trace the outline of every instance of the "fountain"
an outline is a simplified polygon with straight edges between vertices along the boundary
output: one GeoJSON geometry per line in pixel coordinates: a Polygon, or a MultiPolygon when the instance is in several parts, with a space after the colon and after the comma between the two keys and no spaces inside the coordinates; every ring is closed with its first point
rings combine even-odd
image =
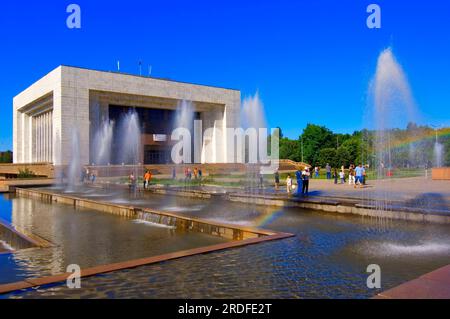
{"type": "MultiPolygon", "coordinates": [[[[381,53],[378,59],[376,74],[371,87],[374,101],[375,119],[375,128],[376,132],[375,141],[375,150],[377,162],[377,177],[382,178],[386,177],[386,173],[394,168],[397,163],[394,158],[393,145],[391,130],[403,126],[402,120],[409,122],[413,122],[417,115],[416,108],[407,78],[401,66],[397,61],[390,47],[381,53]]],[[[408,165],[416,164],[414,158],[417,151],[412,143],[409,146],[409,152],[408,165]]]]}
{"type": "Polygon", "coordinates": [[[94,137],[94,141],[93,142],[94,146],[92,150],[93,154],[92,153],[93,165],[107,165],[111,163],[111,147],[113,140],[114,122],[109,120],[103,120],[94,137]]]}
{"type": "Polygon", "coordinates": [[[245,98],[242,104],[241,111],[241,124],[244,129],[251,128],[259,129],[262,128],[267,128],[267,125],[265,113],[264,106],[257,91],[254,96],[252,96],[245,98]]]}
{"type": "Polygon", "coordinates": [[[72,128],[71,151],[71,155],[69,164],[67,172],[67,191],[73,192],[76,186],[80,184],[81,172],[82,169],[81,164],[80,143],[79,138],[79,132],[77,127],[72,128]]]}
{"type": "MultiPolygon", "coordinates": [[[[131,109],[124,113],[119,120],[119,124],[115,127],[113,137],[114,142],[113,145],[113,151],[114,157],[112,160],[116,163],[121,164],[123,167],[130,166],[126,173],[126,177],[132,172],[138,182],[139,176],[143,176],[143,171],[144,169],[142,164],[143,160],[142,139],[139,116],[135,109],[131,109]]],[[[109,137],[107,133],[105,137],[109,137]]],[[[123,170],[121,170],[122,174],[123,170]]]]}
{"type": "MultiPolygon", "coordinates": [[[[367,198],[376,209],[381,212],[388,209],[392,196],[393,183],[389,182],[394,175],[394,170],[400,167],[425,167],[426,163],[419,148],[421,146],[414,143],[408,143],[408,150],[400,150],[395,147],[398,141],[395,140],[394,135],[395,129],[399,127],[406,126],[406,123],[414,123],[417,116],[417,111],[410,86],[406,75],[402,67],[395,57],[391,48],[386,48],[379,56],[376,71],[374,78],[370,84],[369,91],[372,96],[373,102],[373,116],[375,133],[374,140],[374,157],[375,161],[372,166],[376,171],[376,178],[385,182],[378,184],[376,190],[372,195],[367,198]]],[[[415,135],[416,130],[410,129],[410,135],[415,135]]],[[[409,136],[410,140],[415,140],[415,136],[409,136]]]]}
{"type": "Polygon", "coordinates": [[[142,160],[142,152],[141,131],[139,117],[135,110],[130,110],[128,113],[124,114],[120,121],[118,129],[115,133],[115,138],[118,142],[119,147],[117,157],[120,163],[126,165],[139,165],[142,160]]]}
{"type": "Polygon", "coordinates": [[[444,148],[442,144],[440,143],[439,142],[437,132],[436,133],[436,138],[434,146],[434,154],[435,166],[436,168],[440,168],[443,167],[443,156],[444,148]]]}
{"type": "Polygon", "coordinates": [[[259,163],[267,161],[267,143],[259,143],[259,140],[267,140],[267,124],[265,115],[264,106],[257,91],[256,95],[245,98],[242,104],[240,117],[243,130],[253,129],[256,130],[256,140],[249,139],[245,151],[246,175],[247,187],[251,193],[259,193],[258,186],[260,186],[260,177],[262,173],[260,166],[252,162],[256,161],[259,163]],[[252,157],[250,152],[257,152],[252,157]]]}
{"type": "Polygon", "coordinates": [[[192,102],[184,100],[178,103],[175,115],[175,119],[173,125],[173,129],[180,128],[185,128],[191,131],[191,136],[192,134],[192,129],[194,121],[194,106],[192,102]]]}
{"type": "MultiPolygon", "coordinates": [[[[194,106],[192,102],[184,100],[179,102],[176,109],[173,126],[173,130],[177,129],[182,128],[189,130],[191,137],[191,141],[193,140],[194,112],[194,106]]],[[[184,179],[185,183],[185,188],[187,185],[188,179],[187,181],[186,175],[184,179]]],[[[177,172],[179,170],[176,168],[177,172]]]]}

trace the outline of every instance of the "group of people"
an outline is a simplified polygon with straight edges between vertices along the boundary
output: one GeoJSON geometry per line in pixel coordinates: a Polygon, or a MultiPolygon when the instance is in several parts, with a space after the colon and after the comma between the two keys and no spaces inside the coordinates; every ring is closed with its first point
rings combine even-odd
{"type": "MultiPolygon", "coordinates": [[[[138,181],[136,176],[134,172],[132,171],[128,177],[128,181],[129,189],[131,193],[136,193],[137,189],[138,181]]],[[[150,187],[152,176],[152,174],[150,170],[146,170],[146,171],[143,176],[143,189],[147,189],[150,187]]]]}
{"type": "Polygon", "coordinates": [[[83,183],[92,182],[90,183],[95,183],[98,174],[97,170],[93,169],[89,169],[87,166],[82,172],[81,181],[83,183]]]}
{"type": "MultiPolygon", "coordinates": [[[[349,185],[353,185],[355,189],[358,185],[361,189],[366,183],[367,173],[365,167],[361,164],[355,167],[355,165],[351,164],[348,170],[348,181],[349,185]]],[[[343,165],[338,173],[337,169],[334,169],[333,175],[335,184],[338,184],[338,179],[340,180],[340,184],[345,184],[346,182],[346,178],[345,169],[343,165]]]]}
{"type": "MultiPolygon", "coordinates": [[[[340,179],[340,184],[344,184],[347,182],[346,178],[348,177],[348,183],[356,188],[358,187],[362,188],[366,183],[367,174],[366,169],[361,163],[357,166],[351,164],[348,170],[348,175],[346,175],[346,170],[344,166],[342,166],[338,173],[338,168],[333,169],[328,163],[325,168],[326,170],[326,176],[328,180],[334,179],[336,185],[340,179]]],[[[296,186],[290,173],[287,175],[286,182],[286,188],[288,195],[293,194],[296,187],[297,187],[296,195],[308,195],[309,191],[309,182],[312,177],[319,178],[320,176],[320,167],[313,167],[313,173],[311,173],[310,169],[306,167],[302,171],[298,169],[295,173],[296,182],[296,186]]],[[[280,175],[277,170],[274,175],[275,181],[275,189],[278,190],[280,185],[280,175]]]]}
{"type": "MultiPolygon", "coordinates": [[[[348,169],[348,175],[346,175],[346,170],[343,165],[340,170],[336,168],[332,171],[332,167],[327,163],[325,168],[326,170],[326,176],[328,180],[334,179],[334,184],[345,184],[348,176],[348,181],[349,185],[353,185],[356,189],[357,186],[362,187],[366,184],[367,175],[365,166],[361,164],[357,166],[351,164],[348,169]]],[[[314,168],[316,178],[320,176],[320,170],[319,166],[314,168]]]]}
{"type": "MultiPolygon", "coordinates": [[[[201,181],[203,173],[201,169],[195,168],[192,171],[190,167],[186,167],[184,173],[185,177],[185,181],[191,181],[194,176],[194,180],[199,180],[201,181]]],[[[176,172],[174,168],[173,175],[174,180],[176,177],[176,172]]]]}
{"type": "MultiPolygon", "coordinates": [[[[297,170],[295,174],[297,183],[297,195],[308,195],[309,191],[309,182],[311,175],[309,168],[306,167],[303,171],[297,170]]],[[[294,191],[295,187],[294,182],[290,174],[288,174],[286,180],[286,187],[288,195],[290,195],[294,193],[294,191]]],[[[276,171],[275,174],[275,185],[276,189],[279,189],[280,181],[280,176],[278,171],[276,171]]]]}

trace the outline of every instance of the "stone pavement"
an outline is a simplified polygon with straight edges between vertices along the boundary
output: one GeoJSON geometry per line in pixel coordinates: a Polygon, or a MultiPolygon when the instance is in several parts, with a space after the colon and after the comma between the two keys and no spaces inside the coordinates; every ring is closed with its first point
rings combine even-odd
{"type": "Polygon", "coordinates": [[[435,181],[421,177],[415,177],[411,178],[405,178],[385,180],[368,181],[367,185],[363,188],[355,188],[347,183],[335,185],[333,180],[310,180],[310,196],[315,196],[341,198],[360,200],[374,199],[398,201],[402,201],[412,205],[426,206],[428,205],[443,208],[450,208],[450,181],[435,181]]]}
{"type": "Polygon", "coordinates": [[[377,295],[374,299],[450,299],[450,265],[448,265],[425,275],[384,292],[377,295]]]}
{"type": "MultiPolygon", "coordinates": [[[[450,213],[450,181],[435,181],[421,177],[415,177],[411,178],[402,178],[386,180],[369,181],[364,187],[355,189],[353,185],[345,184],[334,184],[334,180],[314,179],[310,180],[308,200],[327,200],[357,204],[370,204],[376,201],[376,205],[386,205],[400,207],[411,207],[428,211],[441,211],[450,213]]],[[[282,186],[276,191],[273,186],[267,187],[263,189],[247,189],[246,193],[259,195],[276,196],[282,199],[287,199],[286,187],[282,186]]],[[[237,189],[227,188],[227,192],[239,192],[237,189]]],[[[290,197],[302,199],[302,196],[291,195],[290,197]]],[[[293,191],[296,193],[297,189],[293,191]]]]}

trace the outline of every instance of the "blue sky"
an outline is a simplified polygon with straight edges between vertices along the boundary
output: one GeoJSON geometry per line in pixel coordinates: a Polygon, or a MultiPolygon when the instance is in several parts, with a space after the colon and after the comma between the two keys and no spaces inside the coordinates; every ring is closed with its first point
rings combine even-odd
{"type": "Polygon", "coordinates": [[[0,150],[12,148],[12,98],[35,81],[59,65],[64,64],[104,70],[116,70],[117,59],[121,61],[121,71],[138,74],[138,61],[142,59],[145,71],[151,63],[153,76],[185,81],[240,89],[244,97],[258,91],[265,105],[270,127],[281,126],[286,136],[296,138],[308,122],[324,125],[338,132],[352,132],[367,125],[362,114],[366,109],[368,83],[373,75],[378,54],[390,45],[406,72],[422,115],[419,121],[436,125],[450,125],[450,2],[442,0],[412,1],[351,0],[335,1],[328,0],[266,1],[154,1],[148,0],[108,1],[100,0],[42,1],[5,1],[0,8],[0,150]],[[82,30],[71,30],[66,27],[66,7],[71,3],[80,4],[82,11],[82,30]],[[382,29],[371,30],[366,27],[366,7],[372,3],[380,4],[382,11],[382,29]]]}

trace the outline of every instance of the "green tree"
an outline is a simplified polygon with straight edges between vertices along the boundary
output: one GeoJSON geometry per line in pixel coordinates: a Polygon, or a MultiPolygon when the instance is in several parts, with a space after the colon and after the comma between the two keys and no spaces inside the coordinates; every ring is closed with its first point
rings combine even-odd
{"type": "Polygon", "coordinates": [[[353,137],[346,141],[341,147],[345,147],[349,154],[349,159],[352,163],[356,164],[361,162],[361,156],[362,152],[361,145],[361,139],[357,136],[353,136],[353,137]]]}
{"type": "Polygon", "coordinates": [[[327,163],[331,165],[332,167],[336,167],[336,164],[337,152],[335,148],[324,148],[319,151],[318,162],[319,165],[323,167],[325,167],[327,163]]]}
{"type": "Polygon", "coordinates": [[[300,145],[299,141],[295,140],[291,140],[287,138],[281,138],[280,141],[280,158],[283,159],[287,159],[299,162],[300,160],[301,162],[301,154],[300,145]]]}
{"type": "Polygon", "coordinates": [[[335,164],[336,167],[340,167],[342,166],[347,167],[350,165],[351,161],[351,155],[349,149],[345,146],[340,146],[336,152],[335,164]]]}
{"type": "Polygon", "coordinates": [[[300,138],[303,142],[303,146],[304,160],[308,163],[314,165],[318,164],[319,150],[325,148],[332,148],[336,146],[335,142],[334,135],[329,129],[325,127],[312,124],[308,124],[300,138]]]}
{"type": "Polygon", "coordinates": [[[12,163],[13,159],[13,155],[11,151],[7,151],[5,152],[0,152],[0,163],[12,163]]]}

